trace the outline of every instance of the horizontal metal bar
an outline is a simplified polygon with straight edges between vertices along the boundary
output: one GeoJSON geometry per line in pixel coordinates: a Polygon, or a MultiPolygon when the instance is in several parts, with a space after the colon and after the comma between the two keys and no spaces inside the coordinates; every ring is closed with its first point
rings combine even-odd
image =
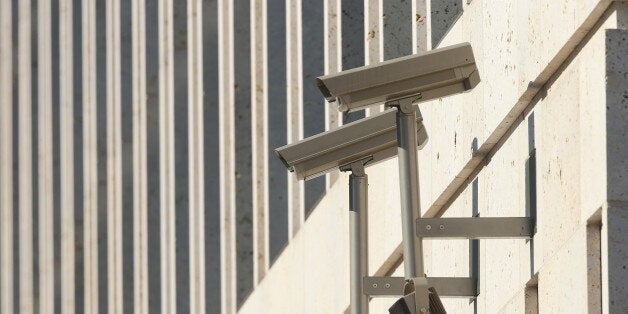
{"type": "Polygon", "coordinates": [[[459,277],[428,277],[428,282],[429,286],[434,288],[440,297],[475,297],[478,295],[477,288],[477,278],[459,277]]]}
{"type": "MultiPolygon", "coordinates": [[[[473,297],[477,296],[477,280],[474,278],[460,277],[427,277],[428,286],[434,288],[440,297],[473,297]]],[[[404,296],[404,287],[406,282],[404,277],[365,277],[363,283],[363,293],[373,297],[400,296],[404,296]]]]}
{"type": "Polygon", "coordinates": [[[528,239],[532,237],[534,233],[534,222],[533,218],[527,217],[479,217],[477,218],[421,218],[416,220],[416,236],[423,238],[453,238],[472,239],[495,238],[524,238],[528,239]]]}

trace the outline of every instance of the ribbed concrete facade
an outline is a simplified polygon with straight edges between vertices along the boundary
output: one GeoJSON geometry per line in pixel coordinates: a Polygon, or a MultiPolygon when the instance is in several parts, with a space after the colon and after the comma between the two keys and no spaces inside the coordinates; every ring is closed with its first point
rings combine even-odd
{"type": "MultiPolygon", "coordinates": [[[[424,217],[535,217],[537,230],[532,240],[423,240],[427,276],[478,278],[478,298],[443,298],[449,313],[623,313],[628,311],[628,7],[625,1],[597,0],[543,1],[435,0],[102,0],[0,0],[0,313],[123,313],[343,313],[349,306],[348,174],[335,172],[310,182],[297,181],[275,157],[272,149],[384,110],[381,105],[345,116],[326,104],[312,81],[317,76],[462,42],[471,42],[482,81],[472,92],[420,104],[430,140],[419,156],[421,206],[424,217]]],[[[367,168],[369,179],[369,275],[402,275],[403,265],[397,159],[367,168]]],[[[385,313],[394,299],[376,298],[370,301],[370,313],[385,313]]]]}

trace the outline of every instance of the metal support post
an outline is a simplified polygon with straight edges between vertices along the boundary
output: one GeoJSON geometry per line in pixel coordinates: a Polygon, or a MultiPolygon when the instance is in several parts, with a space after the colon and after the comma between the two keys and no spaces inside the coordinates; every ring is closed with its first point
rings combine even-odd
{"type": "Polygon", "coordinates": [[[386,103],[387,106],[392,106],[397,107],[397,129],[399,172],[402,220],[402,234],[404,266],[404,275],[407,280],[424,276],[422,240],[419,238],[415,239],[414,222],[421,217],[420,206],[418,172],[418,166],[416,130],[416,108],[411,104],[416,100],[421,97],[420,94],[414,96],[393,101],[386,103]]]}
{"type": "Polygon", "coordinates": [[[365,173],[364,166],[371,158],[369,157],[340,167],[340,171],[352,171],[349,179],[350,207],[349,215],[350,233],[350,310],[352,314],[368,314],[368,296],[362,292],[363,281],[368,275],[368,222],[367,218],[368,210],[368,177],[365,173]]]}

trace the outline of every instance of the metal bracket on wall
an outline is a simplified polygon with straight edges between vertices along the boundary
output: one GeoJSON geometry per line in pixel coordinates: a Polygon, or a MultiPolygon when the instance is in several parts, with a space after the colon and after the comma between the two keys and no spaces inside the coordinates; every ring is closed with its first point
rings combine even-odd
{"type": "Polygon", "coordinates": [[[448,238],[471,239],[514,238],[531,239],[534,234],[534,219],[529,217],[476,217],[471,218],[422,218],[416,220],[416,236],[422,238],[448,238]]]}
{"type": "MultiPolygon", "coordinates": [[[[461,297],[468,298],[477,296],[477,279],[473,278],[459,277],[427,277],[427,285],[434,288],[441,297],[461,297]]],[[[394,297],[404,296],[404,289],[406,282],[405,277],[364,277],[363,284],[363,293],[372,297],[394,297]]]]}
{"type": "Polygon", "coordinates": [[[447,313],[438,294],[434,288],[429,286],[427,278],[423,277],[416,277],[406,281],[404,292],[404,296],[395,302],[389,309],[389,313],[394,314],[417,314],[422,313],[441,314],[445,314],[447,313]]]}
{"type": "Polygon", "coordinates": [[[426,277],[416,277],[406,281],[404,289],[404,296],[400,301],[404,302],[409,309],[413,313],[426,313],[430,312],[430,290],[429,284],[426,277]]]}

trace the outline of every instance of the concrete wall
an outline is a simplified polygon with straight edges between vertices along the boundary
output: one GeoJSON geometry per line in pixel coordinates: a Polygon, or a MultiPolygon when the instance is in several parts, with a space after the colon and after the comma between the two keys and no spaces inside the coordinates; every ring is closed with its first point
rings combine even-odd
{"type": "MultiPolygon", "coordinates": [[[[625,138],[625,60],[625,6],[612,6],[604,13],[608,3],[595,1],[542,2],[499,2],[474,1],[462,4],[463,14],[445,35],[439,47],[466,41],[472,43],[483,83],[468,93],[420,105],[431,142],[419,153],[422,209],[427,213],[471,159],[475,147],[488,157],[476,178],[471,177],[459,196],[448,196],[452,203],[446,207],[445,217],[469,217],[477,213],[484,217],[523,216],[536,209],[537,231],[533,240],[481,240],[479,244],[479,296],[475,302],[464,299],[444,299],[447,310],[454,313],[475,312],[621,312],[628,308],[624,297],[626,289],[623,265],[626,250],[623,193],[626,189],[625,138]],[[494,135],[505,120],[513,124],[497,144],[494,135]],[[513,115],[513,107],[524,113],[513,115]],[[486,147],[493,148],[489,153],[482,151],[486,147]]],[[[341,175],[339,183],[332,188],[239,312],[245,313],[304,312],[344,312],[348,305],[348,234],[347,176],[341,175]]],[[[369,269],[371,274],[402,275],[402,268],[391,263],[400,252],[398,184],[396,159],[367,169],[369,177],[369,269]]],[[[470,275],[470,242],[466,240],[425,240],[426,275],[464,277],[470,275]]],[[[385,312],[394,300],[382,298],[371,300],[370,309],[373,313],[385,312]]]]}
{"type": "MultiPolygon", "coordinates": [[[[444,299],[448,312],[626,312],[628,245],[626,239],[628,192],[626,87],[628,4],[607,0],[526,1],[447,0],[388,1],[194,0],[30,1],[0,0],[0,312],[41,312],[236,313],[338,313],[348,308],[348,175],[336,171],[311,183],[298,182],[273,155],[273,149],[382,110],[378,105],[345,117],[326,104],[311,80],[317,76],[466,41],[473,45],[482,81],[472,92],[420,104],[431,140],[419,154],[422,209],[425,216],[472,217],[537,216],[537,232],[533,240],[425,240],[424,253],[427,276],[478,276],[480,293],[476,300],[444,299]]],[[[403,276],[397,160],[391,160],[367,169],[369,180],[369,274],[403,276]]],[[[385,312],[394,299],[376,298],[370,302],[371,313],[385,312]]]]}

